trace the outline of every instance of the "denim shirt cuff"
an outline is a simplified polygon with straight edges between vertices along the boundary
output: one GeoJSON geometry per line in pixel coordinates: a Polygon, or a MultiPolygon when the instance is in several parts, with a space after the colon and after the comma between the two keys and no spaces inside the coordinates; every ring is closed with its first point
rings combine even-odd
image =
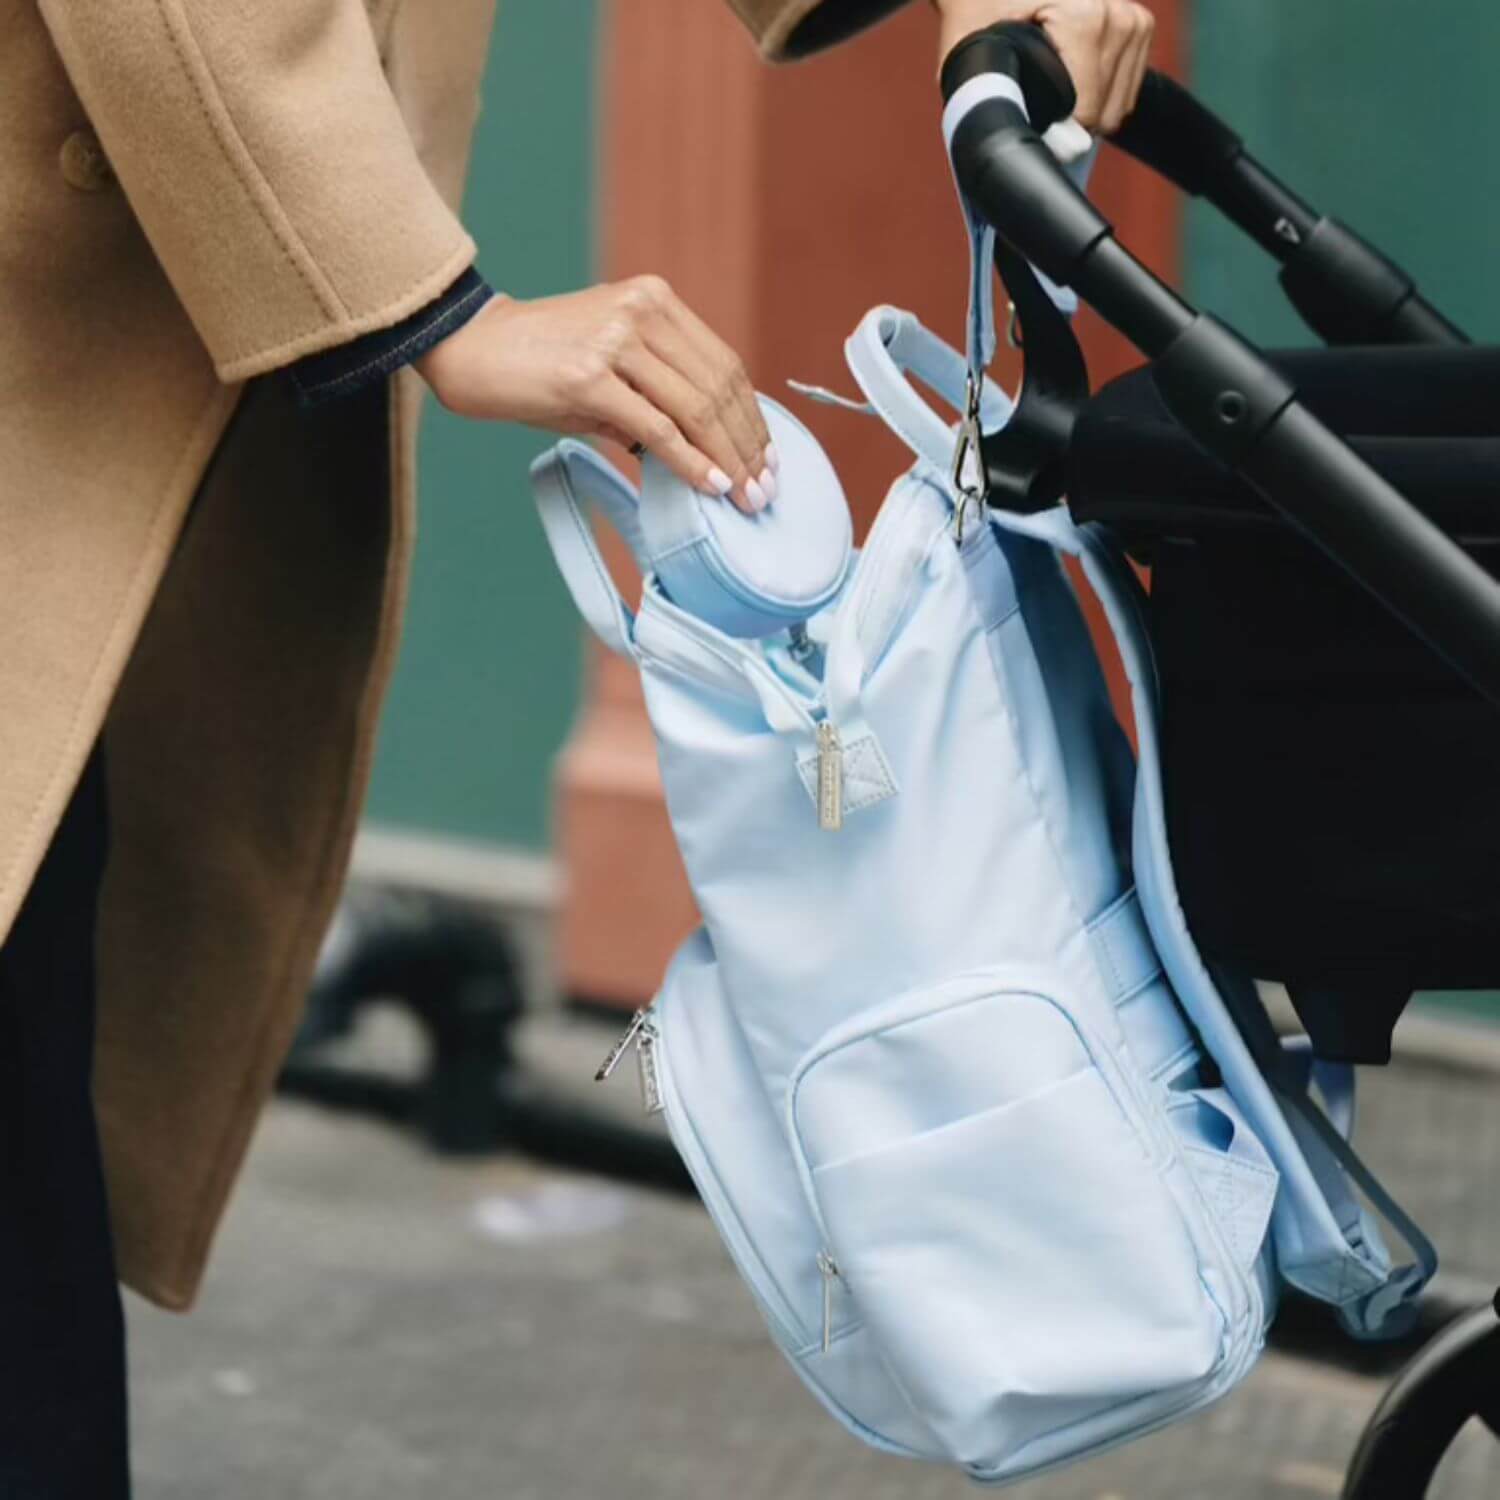
{"type": "Polygon", "coordinates": [[[468,322],[495,294],[478,271],[470,267],[437,298],[392,327],[373,331],[345,344],[310,355],[287,366],[284,372],[302,406],[311,407],[352,393],[387,376],[411,362],[468,322]]]}

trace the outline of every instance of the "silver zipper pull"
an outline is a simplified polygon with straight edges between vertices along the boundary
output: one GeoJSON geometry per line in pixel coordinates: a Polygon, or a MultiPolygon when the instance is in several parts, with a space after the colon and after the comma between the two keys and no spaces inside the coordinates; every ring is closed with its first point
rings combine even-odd
{"type": "Polygon", "coordinates": [[[833,1287],[835,1280],[839,1279],[841,1274],[837,1263],[828,1250],[820,1250],[815,1260],[823,1279],[823,1297],[822,1352],[826,1353],[830,1351],[833,1315],[833,1287]]]}
{"type": "Polygon", "coordinates": [[[817,726],[817,795],[819,826],[823,831],[840,831],[843,823],[843,760],[841,740],[836,725],[826,720],[817,726]]]}
{"type": "Polygon", "coordinates": [[[665,1109],[656,1057],[657,1030],[647,1016],[638,1029],[636,1047],[639,1080],[643,1110],[649,1115],[660,1113],[665,1109]]]}
{"type": "Polygon", "coordinates": [[[612,1075],[624,1055],[648,1021],[649,1007],[644,1007],[635,1011],[625,1031],[615,1043],[594,1075],[596,1082],[604,1082],[612,1075]]]}

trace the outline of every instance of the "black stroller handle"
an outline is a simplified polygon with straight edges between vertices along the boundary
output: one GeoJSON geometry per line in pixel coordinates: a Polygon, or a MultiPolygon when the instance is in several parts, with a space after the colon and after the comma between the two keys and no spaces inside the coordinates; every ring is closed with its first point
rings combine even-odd
{"type": "Polygon", "coordinates": [[[1279,278],[1288,297],[1312,330],[1330,344],[1463,344],[1468,338],[1419,294],[1413,277],[1341,222],[1318,213],[1254,159],[1237,133],[1177,81],[1148,69],[1135,109],[1111,142],[1192,195],[1206,198],[1283,266],[1279,278]]]}
{"type": "MultiPolygon", "coordinates": [[[[1448,345],[1468,343],[1467,336],[1421,296],[1411,275],[1340,221],[1319,213],[1251,156],[1240,136],[1182,85],[1156,70],[1147,70],[1134,111],[1110,142],[1191,195],[1205,198],[1280,263],[1282,288],[1309,328],[1328,344],[1399,344],[1448,345]]],[[[1020,84],[1032,125],[1039,133],[1072,113],[1077,97],[1067,70],[1043,28],[1030,23],[1002,23],[961,40],[944,61],[940,82],[945,101],[968,79],[983,72],[1002,72],[1020,84]]]]}
{"type": "MultiPolygon", "coordinates": [[[[1118,243],[1111,226],[1064,172],[1020,108],[1009,98],[991,95],[977,100],[956,124],[950,147],[957,177],[970,201],[1011,248],[1059,284],[1072,288],[1149,358],[1165,405],[1200,445],[1226,463],[1493,700],[1500,703],[1500,584],[1296,400],[1296,392],[1256,349],[1222,323],[1190,306],[1118,243]]],[[[971,56],[983,55],[973,38],[959,45],[971,56]]],[[[959,87],[944,70],[949,99],[959,87]]],[[[1025,55],[1012,45],[1008,54],[1027,66],[1025,55]]]]}

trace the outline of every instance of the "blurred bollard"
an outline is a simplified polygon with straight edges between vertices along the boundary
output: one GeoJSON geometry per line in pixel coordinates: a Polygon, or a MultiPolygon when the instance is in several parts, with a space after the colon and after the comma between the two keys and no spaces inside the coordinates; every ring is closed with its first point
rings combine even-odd
{"type": "Polygon", "coordinates": [[[393,891],[355,889],[346,896],[324,946],[314,978],[304,1022],[282,1077],[282,1090],[319,1101],[359,1108],[414,1124],[437,1150],[452,1152],[492,1151],[505,1137],[499,1091],[502,1078],[513,1065],[512,1029],[524,1010],[523,988],[512,946],[496,923],[447,898],[393,891]],[[380,1001],[395,1001],[408,1011],[428,1043],[428,1061],[419,1078],[407,1079],[326,1059],[327,1044],[351,1035],[361,1009],[380,1001]]]}
{"type": "MultiPolygon", "coordinates": [[[[691,1191],[690,1181],[665,1132],[609,1105],[585,1077],[582,1092],[527,1066],[514,1043],[526,1007],[521,966],[504,929],[492,916],[453,898],[393,888],[355,886],[347,893],[323,946],[301,1029],[280,1079],[282,1093],[329,1106],[374,1115],[417,1130],[440,1153],[475,1153],[508,1149],[593,1172],[679,1191],[691,1191]],[[394,1066],[390,1048],[351,1046],[362,1013],[393,1004],[406,1012],[426,1042],[425,1060],[416,1068],[394,1066]]],[[[594,1030],[583,1020],[590,1049],[594,1030]]]]}

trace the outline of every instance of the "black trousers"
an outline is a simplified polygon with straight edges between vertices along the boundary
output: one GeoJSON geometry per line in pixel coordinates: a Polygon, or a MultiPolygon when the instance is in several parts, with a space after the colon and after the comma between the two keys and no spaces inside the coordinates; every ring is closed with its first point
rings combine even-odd
{"type": "Polygon", "coordinates": [[[94,934],[98,894],[107,851],[108,825],[102,754],[95,751],[15,924],[0,949],[0,1500],[125,1500],[128,1494],[124,1335],[91,1091],[95,981],[94,934]]]}

